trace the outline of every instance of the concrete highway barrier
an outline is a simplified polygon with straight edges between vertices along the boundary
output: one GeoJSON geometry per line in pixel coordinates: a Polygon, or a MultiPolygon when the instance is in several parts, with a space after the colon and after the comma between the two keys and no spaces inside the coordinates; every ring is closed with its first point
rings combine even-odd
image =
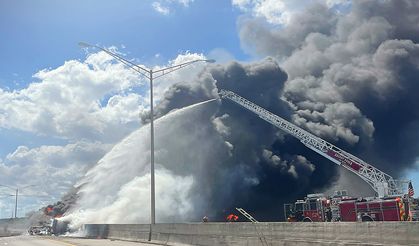
{"type": "Polygon", "coordinates": [[[27,232],[27,230],[29,226],[29,220],[26,218],[13,218],[9,219],[0,219],[0,236],[8,236],[21,234],[27,232]]]}
{"type": "MultiPolygon", "coordinates": [[[[355,222],[351,223],[345,222],[321,223],[294,223],[278,222],[276,223],[196,223],[174,224],[157,224],[152,227],[152,241],[169,245],[176,245],[180,244],[193,245],[270,245],[274,246],[291,245],[401,245],[419,245],[419,222],[355,222]]],[[[150,230],[150,225],[144,224],[86,224],[84,227],[86,237],[93,238],[102,238],[117,239],[139,241],[148,241],[150,230]]]]}

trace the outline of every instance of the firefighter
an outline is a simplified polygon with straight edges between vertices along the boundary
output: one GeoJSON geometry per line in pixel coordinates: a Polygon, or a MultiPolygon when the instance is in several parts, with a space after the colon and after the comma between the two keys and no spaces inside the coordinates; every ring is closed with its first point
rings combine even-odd
{"type": "Polygon", "coordinates": [[[287,217],[287,221],[290,222],[296,222],[295,213],[291,207],[290,208],[287,214],[288,215],[287,217]]]}
{"type": "Polygon", "coordinates": [[[228,218],[226,218],[228,222],[234,222],[238,220],[238,216],[234,214],[231,214],[226,217],[228,218]]]}
{"type": "Polygon", "coordinates": [[[327,222],[331,222],[332,220],[332,212],[330,207],[327,207],[326,212],[326,218],[327,222]]]}
{"type": "Polygon", "coordinates": [[[295,212],[295,217],[296,221],[301,222],[299,221],[303,221],[304,217],[303,215],[303,211],[299,211],[301,210],[295,212]]]}

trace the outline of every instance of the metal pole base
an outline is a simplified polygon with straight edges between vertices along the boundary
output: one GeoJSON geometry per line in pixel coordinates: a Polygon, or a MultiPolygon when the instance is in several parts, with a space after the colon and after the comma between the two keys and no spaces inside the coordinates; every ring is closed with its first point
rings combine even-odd
{"type": "Polygon", "coordinates": [[[151,241],[152,237],[152,224],[150,224],[149,236],[148,241],[151,241]]]}

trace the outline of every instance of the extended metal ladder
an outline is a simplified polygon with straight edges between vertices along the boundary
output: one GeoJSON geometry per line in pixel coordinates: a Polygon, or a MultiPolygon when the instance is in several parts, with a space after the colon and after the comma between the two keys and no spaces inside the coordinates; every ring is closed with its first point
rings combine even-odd
{"type": "Polygon", "coordinates": [[[236,208],[237,212],[238,211],[248,219],[252,222],[254,223],[258,223],[259,222],[255,219],[248,213],[242,208],[236,208]]]}
{"type": "Polygon", "coordinates": [[[228,99],[236,103],[254,113],[267,122],[290,134],[298,139],[307,147],[338,165],[339,165],[354,173],[369,184],[379,197],[394,196],[402,196],[406,193],[404,187],[407,187],[408,181],[402,180],[396,180],[391,176],[347,152],[328,142],[322,139],[294,124],[238,95],[233,92],[226,90],[220,90],[219,95],[224,98],[228,99]]]}
{"type": "MultiPolygon", "coordinates": [[[[242,208],[236,208],[237,212],[238,211],[249,220],[254,224],[259,222],[242,208]]],[[[259,231],[256,225],[255,224],[255,229],[258,236],[261,241],[262,245],[270,246],[266,239],[262,231],[259,231]]]]}

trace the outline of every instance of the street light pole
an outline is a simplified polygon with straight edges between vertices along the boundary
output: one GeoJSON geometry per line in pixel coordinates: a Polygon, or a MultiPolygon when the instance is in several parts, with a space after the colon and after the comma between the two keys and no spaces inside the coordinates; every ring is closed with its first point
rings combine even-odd
{"type": "Polygon", "coordinates": [[[154,114],[153,107],[154,109],[153,102],[153,71],[154,70],[150,69],[150,78],[149,76],[150,82],[150,115],[151,113],[150,120],[150,141],[151,147],[150,145],[151,154],[150,152],[151,172],[151,224],[155,224],[155,175],[154,154],[154,114]]]}
{"type": "MultiPolygon", "coordinates": [[[[19,187],[14,188],[6,185],[0,185],[1,187],[5,187],[9,188],[13,190],[15,190],[15,205],[14,214],[14,218],[17,218],[18,201],[19,187]]],[[[37,185],[28,185],[20,188],[22,189],[30,187],[35,186],[37,185]]],[[[13,217],[13,209],[12,211],[12,219],[13,217]]],[[[12,194],[11,196],[13,196],[12,194]]]]}
{"type": "MultiPolygon", "coordinates": [[[[194,63],[199,62],[213,63],[216,61],[212,59],[198,59],[176,65],[156,70],[148,69],[140,66],[125,59],[119,55],[99,46],[90,44],[83,42],[79,42],[79,46],[83,48],[93,47],[101,50],[108,54],[135,71],[148,79],[149,79],[150,84],[150,145],[151,143],[150,150],[150,158],[151,166],[150,164],[151,172],[150,170],[151,178],[151,225],[154,225],[156,221],[155,218],[155,176],[154,153],[154,127],[153,94],[153,80],[190,65],[194,63]]],[[[149,241],[151,241],[151,229],[150,234],[149,241]]]]}
{"type": "Polygon", "coordinates": [[[15,218],[17,218],[17,213],[18,199],[18,188],[16,188],[16,192],[15,203],[15,218]]]}

